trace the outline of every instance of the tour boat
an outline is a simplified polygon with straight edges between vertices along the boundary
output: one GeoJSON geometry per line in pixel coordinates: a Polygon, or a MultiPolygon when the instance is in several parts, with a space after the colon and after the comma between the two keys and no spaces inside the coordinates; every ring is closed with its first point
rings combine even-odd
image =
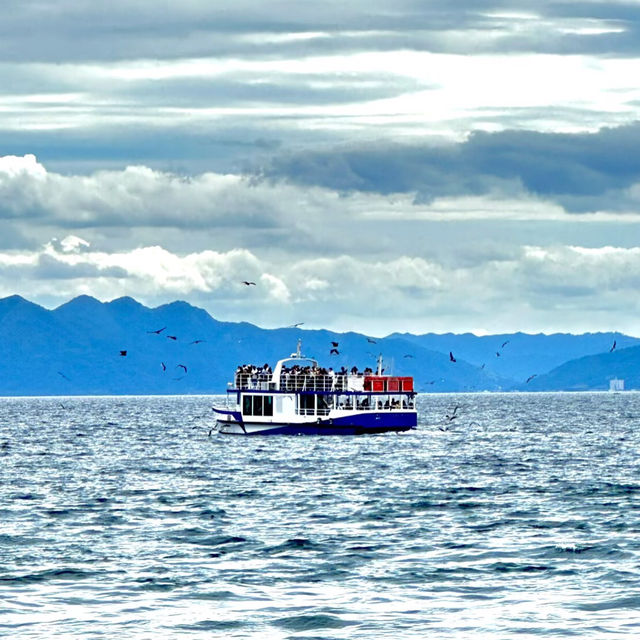
{"type": "Polygon", "coordinates": [[[319,367],[317,361],[301,354],[299,341],[297,351],[287,358],[279,360],[272,370],[267,364],[260,368],[249,365],[238,367],[234,380],[227,388],[227,403],[225,407],[212,407],[216,414],[219,433],[237,435],[353,435],[408,431],[417,427],[416,394],[413,385],[413,378],[383,375],[382,358],[378,360],[377,371],[358,372],[356,368],[336,372],[319,367]]]}

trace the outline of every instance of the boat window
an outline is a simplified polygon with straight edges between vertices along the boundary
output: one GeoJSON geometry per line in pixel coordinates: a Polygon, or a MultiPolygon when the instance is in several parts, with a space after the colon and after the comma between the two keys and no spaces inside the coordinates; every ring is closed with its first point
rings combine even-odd
{"type": "Polygon", "coordinates": [[[242,413],[246,416],[273,416],[273,396],[249,395],[248,394],[243,396],[242,413]]]}
{"type": "Polygon", "coordinates": [[[300,395],[300,411],[303,415],[307,415],[315,413],[315,397],[312,395],[300,395]]]}

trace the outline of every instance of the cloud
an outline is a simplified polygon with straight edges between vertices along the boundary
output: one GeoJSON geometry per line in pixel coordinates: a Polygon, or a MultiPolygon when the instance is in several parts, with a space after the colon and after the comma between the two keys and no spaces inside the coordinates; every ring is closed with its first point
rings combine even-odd
{"type": "Polygon", "coordinates": [[[401,145],[373,145],[357,148],[336,148],[320,152],[276,156],[261,172],[266,178],[283,178],[299,184],[320,186],[343,191],[363,191],[383,193],[416,193],[416,203],[430,203],[440,198],[494,194],[504,198],[521,198],[531,195],[545,198],[572,212],[617,211],[638,211],[637,184],[640,180],[640,159],[634,150],[640,143],[640,123],[622,127],[603,129],[595,133],[559,134],[528,131],[476,132],[463,142],[437,146],[401,145]]]}
{"type": "MultiPolygon", "coordinates": [[[[305,258],[374,255],[386,260],[402,255],[413,257],[436,257],[445,264],[470,264],[491,255],[508,255],[530,241],[532,223],[542,244],[555,243],[563,229],[573,241],[593,245],[633,241],[633,235],[620,235],[639,221],[640,182],[624,185],[623,172],[613,176],[611,188],[601,193],[572,194],[532,193],[524,186],[525,178],[504,175],[507,170],[516,174],[518,148],[512,151],[513,163],[497,178],[488,174],[492,157],[497,164],[496,174],[503,171],[496,145],[487,147],[485,172],[473,177],[472,166],[481,166],[480,153],[471,154],[462,146],[453,150],[412,149],[405,157],[396,147],[390,151],[396,169],[383,153],[338,157],[353,171],[342,170],[343,188],[305,185],[304,180],[332,183],[319,173],[288,160],[296,175],[282,179],[212,173],[187,177],[140,166],[83,175],[65,175],[50,171],[33,156],[0,158],[0,232],[6,249],[20,250],[50,243],[58,253],[85,255],[89,250],[114,253],[157,245],[176,253],[194,253],[212,249],[222,253],[239,248],[270,257],[305,258]],[[569,213],[560,203],[568,198],[603,206],[594,213],[569,213]],[[424,193],[429,179],[434,187],[428,199],[424,193]],[[435,162],[444,153],[450,161],[435,162]],[[349,182],[359,185],[347,190],[349,182]],[[464,173],[467,180],[455,180],[464,173]]],[[[319,295],[326,280],[321,274],[310,279],[319,295]]],[[[584,149],[574,156],[585,163],[590,157],[584,149]]],[[[607,175],[603,170],[601,182],[606,185],[607,175]]]]}
{"type": "Polygon", "coordinates": [[[32,218],[54,222],[62,227],[82,228],[86,227],[148,225],[156,227],[218,227],[247,225],[259,229],[273,227],[274,212],[267,199],[261,196],[260,187],[254,187],[241,176],[209,173],[190,178],[154,171],[146,167],[133,166],[121,171],[102,171],[89,176],[67,176],[49,172],[31,154],[23,157],[8,156],[0,159],[0,218],[32,218]]]}
{"type": "Polygon", "coordinates": [[[60,62],[79,58],[98,60],[156,58],[159,52],[178,58],[222,54],[299,57],[305,53],[331,50],[341,54],[371,48],[383,51],[400,46],[465,53],[520,50],[578,52],[595,51],[623,53],[638,46],[634,38],[640,16],[636,2],[561,2],[541,0],[534,6],[523,0],[513,0],[506,5],[489,0],[459,0],[453,7],[434,0],[419,3],[414,0],[356,0],[346,4],[328,0],[322,4],[281,1],[262,4],[244,0],[222,7],[203,0],[189,0],[178,5],[166,5],[160,13],[152,0],[113,0],[108,7],[85,1],[25,2],[17,4],[3,21],[0,59],[13,60],[17,58],[60,62]]]}
{"type": "Polygon", "coordinates": [[[248,316],[265,326],[282,326],[303,320],[306,327],[329,327],[342,330],[355,329],[378,334],[394,330],[433,331],[463,331],[483,326],[495,331],[585,330],[623,328],[632,332],[637,314],[636,292],[640,283],[640,249],[636,248],[527,245],[497,260],[490,257],[463,265],[451,265],[434,258],[398,257],[385,260],[342,255],[334,258],[267,258],[241,249],[224,252],[205,251],[178,255],[156,245],[109,254],[86,247],[80,253],[65,252],[51,243],[37,251],[20,253],[0,252],[0,295],[13,294],[15,281],[22,282],[22,293],[37,301],[58,304],[88,291],[102,300],[130,294],[148,304],[158,304],[182,297],[207,308],[215,317],[227,320],[246,320],[248,316]],[[258,284],[248,288],[241,282],[250,278],[258,284]]]}
{"type": "Polygon", "coordinates": [[[301,140],[307,144],[378,139],[396,140],[435,135],[459,138],[476,129],[588,130],[638,119],[638,90],[634,83],[640,11],[634,3],[556,2],[541,0],[532,11],[530,2],[463,1],[455,3],[375,0],[370,2],[308,4],[239,2],[223,8],[209,2],[192,0],[163,8],[148,0],[110,2],[108,11],[98,3],[21,1],[6,15],[0,28],[0,66],[3,152],[33,151],[48,161],[82,164],[102,159],[105,165],[142,163],[169,171],[184,165],[189,170],[231,172],[264,150],[258,141],[297,149],[301,140]]]}

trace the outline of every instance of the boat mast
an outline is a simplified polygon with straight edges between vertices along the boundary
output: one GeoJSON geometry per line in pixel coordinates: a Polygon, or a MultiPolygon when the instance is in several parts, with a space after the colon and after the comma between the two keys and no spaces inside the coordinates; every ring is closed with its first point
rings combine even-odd
{"type": "Polygon", "coordinates": [[[290,357],[293,358],[303,359],[304,357],[302,353],[301,352],[301,339],[300,337],[297,341],[297,349],[295,353],[292,353],[290,357]]]}
{"type": "Polygon", "coordinates": [[[382,364],[383,360],[381,352],[378,357],[377,375],[380,376],[382,375],[382,369],[383,371],[382,364]]]}

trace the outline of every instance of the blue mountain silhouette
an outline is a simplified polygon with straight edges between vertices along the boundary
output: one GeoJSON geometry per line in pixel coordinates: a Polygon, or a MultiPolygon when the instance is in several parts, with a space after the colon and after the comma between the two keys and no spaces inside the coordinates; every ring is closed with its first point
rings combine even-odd
{"type": "Polygon", "coordinates": [[[50,311],[21,297],[0,298],[0,333],[3,342],[0,363],[0,395],[176,394],[223,393],[239,363],[270,364],[294,351],[300,337],[304,354],[317,358],[323,366],[375,367],[376,357],[382,352],[387,373],[414,376],[417,390],[434,392],[550,388],[607,388],[608,377],[632,377],[626,374],[640,359],[640,349],[607,352],[614,339],[622,347],[640,343],[639,339],[612,333],[552,336],[519,334],[495,336],[395,334],[372,342],[363,334],[292,328],[264,329],[245,322],[220,322],[205,311],[180,300],[151,309],[126,296],[107,303],[82,295],[50,311]],[[568,367],[569,373],[543,375],[569,359],[599,353],[595,360],[586,360],[583,366],[568,367]],[[632,356],[609,371],[608,363],[617,362],[622,351],[632,352],[632,356]],[[339,355],[330,355],[331,341],[339,342],[339,355]],[[509,340],[500,358],[495,356],[496,347],[509,340]],[[523,381],[533,372],[539,375],[525,387],[523,381]],[[457,362],[450,362],[449,351],[455,352],[457,362]]]}

